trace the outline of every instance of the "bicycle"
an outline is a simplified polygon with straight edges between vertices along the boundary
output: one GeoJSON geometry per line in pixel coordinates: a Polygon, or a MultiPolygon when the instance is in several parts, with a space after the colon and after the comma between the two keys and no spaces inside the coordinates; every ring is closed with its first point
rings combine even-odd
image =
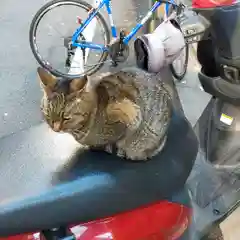
{"type": "MultiPolygon", "coordinates": [[[[91,75],[97,72],[103,65],[106,61],[109,54],[113,66],[116,66],[118,63],[123,62],[128,58],[129,52],[129,48],[128,44],[136,34],[152,16],[159,7],[164,3],[165,5],[165,13],[167,17],[170,11],[168,7],[171,7],[171,11],[176,11],[177,14],[180,14],[183,8],[182,4],[179,5],[172,0],[156,0],[156,1],[148,12],[137,25],[133,28],[131,32],[127,34],[124,30],[120,30],[119,38],[117,35],[117,31],[112,16],[111,0],[100,0],[99,4],[95,9],[93,6],[82,0],[53,0],[44,5],[36,14],[33,19],[30,28],[29,38],[30,42],[30,46],[34,56],[40,65],[57,77],[76,78],[85,75],[91,75]],[[39,24],[44,15],[53,9],[59,6],[73,5],[81,8],[88,12],[88,16],[85,21],[79,20],[79,26],[72,36],[64,38],[64,45],[67,49],[67,57],[65,65],[66,68],[70,68],[71,64],[71,58],[78,47],[82,50],[84,61],[86,56],[86,49],[92,49],[101,52],[101,57],[97,64],[91,65],[89,69],[78,74],[64,73],[56,69],[47,61],[42,58],[38,51],[38,47],[36,41],[36,33],[39,24]],[[105,40],[104,45],[88,42],[83,34],[83,32],[93,19],[95,19],[102,24],[105,34],[104,38],[105,40]],[[112,42],[111,40],[109,28],[105,20],[100,11],[105,5],[111,27],[112,42]]],[[[180,80],[185,75],[188,61],[188,47],[186,43],[186,53],[187,53],[184,65],[184,72],[178,76],[173,70],[173,74],[180,80]]],[[[170,70],[174,69],[172,65],[170,70]]]]}

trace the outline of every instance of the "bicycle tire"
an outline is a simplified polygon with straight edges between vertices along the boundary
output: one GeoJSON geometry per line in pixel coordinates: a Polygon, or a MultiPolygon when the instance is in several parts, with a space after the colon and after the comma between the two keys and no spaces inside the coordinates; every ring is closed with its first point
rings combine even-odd
{"type": "MultiPolygon", "coordinates": [[[[40,65],[54,75],[58,77],[71,78],[76,78],[80,77],[84,75],[88,75],[89,76],[95,73],[101,68],[102,68],[108,56],[108,52],[107,51],[103,52],[98,65],[95,66],[91,68],[87,71],[81,74],[76,74],[72,75],[72,74],[63,73],[54,68],[49,64],[43,61],[41,57],[36,48],[35,39],[37,28],[42,18],[46,13],[52,9],[52,6],[56,4],[56,5],[60,6],[68,3],[72,3],[88,11],[94,7],[90,4],[82,0],[52,0],[41,7],[34,16],[30,26],[29,37],[30,47],[32,51],[35,58],[40,65]]],[[[98,12],[96,15],[102,25],[105,32],[106,42],[107,46],[110,42],[110,32],[107,24],[104,18],[101,13],[98,12]]]]}
{"type": "Polygon", "coordinates": [[[181,74],[178,74],[175,69],[173,63],[170,64],[170,69],[172,73],[173,76],[179,81],[181,81],[185,76],[187,72],[188,63],[189,59],[189,48],[188,44],[186,44],[185,49],[185,57],[186,55],[185,60],[183,66],[183,70],[181,74]]]}
{"type": "MultiPolygon", "coordinates": [[[[179,75],[177,72],[174,67],[173,63],[170,64],[170,69],[172,73],[172,74],[176,80],[177,79],[180,82],[185,76],[187,72],[188,63],[189,59],[189,46],[186,42],[185,47],[185,60],[183,66],[183,70],[179,75]]],[[[169,11],[169,16],[174,10],[174,9],[172,5],[171,4],[169,11]]],[[[181,31],[180,27],[179,28],[181,31]]]]}

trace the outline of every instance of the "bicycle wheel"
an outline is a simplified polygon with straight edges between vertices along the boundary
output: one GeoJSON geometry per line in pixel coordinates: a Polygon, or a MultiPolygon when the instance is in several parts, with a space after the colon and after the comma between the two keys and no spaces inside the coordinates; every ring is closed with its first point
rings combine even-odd
{"type": "Polygon", "coordinates": [[[179,81],[181,81],[185,76],[187,71],[189,56],[189,48],[188,44],[186,44],[184,50],[183,48],[182,52],[179,57],[175,60],[174,60],[172,64],[170,64],[170,69],[174,77],[179,81]],[[181,61],[180,66],[181,67],[176,66],[178,65],[178,61],[181,61]]]}
{"type": "MultiPolygon", "coordinates": [[[[71,62],[77,51],[81,50],[84,57],[88,50],[87,54],[89,57],[91,49],[87,49],[89,50],[73,47],[69,49],[69,44],[71,40],[73,34],[79,26],[80,22],[78,22],[79,16],[72,14],[72,12],[67,11],[67,8],[73,7],[77,10],[76,14],[78,14],[81,8],[87,16],[89,11],[94,7],[84,1],[80,0],[53,0],[44,5],[36,14],[31,22],[29,36],[30,46],[34,56],[39,64],[50,72],[54,75],[58,77],[74,78],[79,77],[83,75],[92,75],[102,67],[108,56],[108,51],[98,51],[98,55],[91,57],[93,60],[98,59],[96,63],[88,65],[84,65],[84,71],[80,72],[80,70],[75,71],[74,73],[70,73],[71,67],[72,62],[71,62]],[[64,49],[64,55],[60,54],[55,56],[60,62],[54,66],[50,59],[57,46],[56,41],[57,40],[53,41],[53,47],[49,48],[46,55],[50,58],[45,57],[40,53],[40,49],[38,44],[44,43],[43,49],[45,49],[46,45],[50,43],[48,37],[53,35],[53,32],[59,34],[62,42],[58,45],[64,49]],[[63,11],[60,15],[61,20],[58,18],[54,18],[54,20],[58,26],[57,28],[49,27],[49,20],[43,25],[45,29],[52,31],[50,34],[44,34],[48,39],[44,41],[38,41],[38,33],[40,32],[39,27],[43,21],[44,17],[48,18],[51,12],[52,15],[57,8],[63,11]],[[66,19],[62,22],[63,17],[63,13],[68,12],[67,19],[66,21],[70,21],[70,25],[76,27],[70,31],[65,29],[65,34],[60,33],[60,28],[65,27],[65,23],[66,19]],[[76,21],[69,20],[71,16],[74,17],[76,21]],[[95,57],[98,56],[99,59],[95,57]],[[75,26],[73,25],[78,24],[75,26]]],[[[98,12],[95,18],[97,23],[100,25],[95,28],[97,32],[99,30],[103,32],[103,45],[107,47],[110,42],[110,34],[108,26],[102,15],[98,12]]],[[[84,35],[81,34],[78,40],[79,42],[86,40],[84,35]]],[[[83,59],[84,61],[86,63],[86,59],[83,59]]]]}
{"type": "MultiPolygon", "coordinates": [[[[185,77],[187,70],[189,58],[189,47],[187,43],[186,42],[185,47],[182,51],[179,57],[172,62],[172,64],[170,64],[170,69],[174,77],[179,81],[180,81],[185,77]],[[180,65],[179,63],[180,61],[180,65]]],[[[173,12],[171,11],[176,11],[178,12],[176,8],[174,9],[173,5],[171,5],[169,11],[169,15],[173,12]]],[[[181,30],[179,26],[175,26],[177,27],[181,30]]]]}

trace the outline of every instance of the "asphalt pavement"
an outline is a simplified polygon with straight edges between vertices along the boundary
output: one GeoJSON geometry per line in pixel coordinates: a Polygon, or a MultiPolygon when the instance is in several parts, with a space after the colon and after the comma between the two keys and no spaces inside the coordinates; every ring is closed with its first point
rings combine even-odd
{"type": "Polygon", "coordinates": [[[41,94],[36,77],[36,69],[37,65],[29,47],[28,34],[30,22],[34,14],[43,3],[43,0],[38,0],[34,1],[28,0],[22,1],[6,0],[2,0],[0,4],[0,24],[1,28],[0,55],[0,79],[1,83],[0,98],[0,116],[1,120],[0,129],[0,137],[2,137],[13,133],[41,122],[41,116],[39,110],[39,102],[41,94]]]}
{"type": "MultiPolygon", "coordinates": [[[[41,96],[41,91],[39,87],[39,82],[36,73],[36,69],[38,65],[30,49],[28,35],[31,21],[34,15],[41,6],[48,1],[44,0],[26,0],[22,1],[8,0],[1,0],[0,7],[0,28],[1,32],[0,49],[0,80],[1,84],[0,93],[0,138],[9,135],[38,124],[42,121],[41,115],[39,107],[41,96]]],[[[118,28],[131,28],[134,24],[148,9],[148,1],[142,0],[113,0],[113,16],[118,28]]],[[[131,60],[125,64],[130,64],[131,60]]]]}

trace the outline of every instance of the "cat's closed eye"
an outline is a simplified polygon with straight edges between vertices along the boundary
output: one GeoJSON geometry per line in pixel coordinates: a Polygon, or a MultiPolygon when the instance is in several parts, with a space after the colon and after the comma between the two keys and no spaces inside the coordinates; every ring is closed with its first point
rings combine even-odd
{"type": "Polygon", "coordinates": [[[63,112],[65,111],[61,111],[59,115],[60,115],[60,117],[63,121],[67,121],[71,119],[71,116],[69,115],[67,115],[63,112]]]}
{"type": "Polygon", "coordinates": [[[70,116],[63,116],[63,120],[66,121],[70,120],[72,117],[70,116]]]}

